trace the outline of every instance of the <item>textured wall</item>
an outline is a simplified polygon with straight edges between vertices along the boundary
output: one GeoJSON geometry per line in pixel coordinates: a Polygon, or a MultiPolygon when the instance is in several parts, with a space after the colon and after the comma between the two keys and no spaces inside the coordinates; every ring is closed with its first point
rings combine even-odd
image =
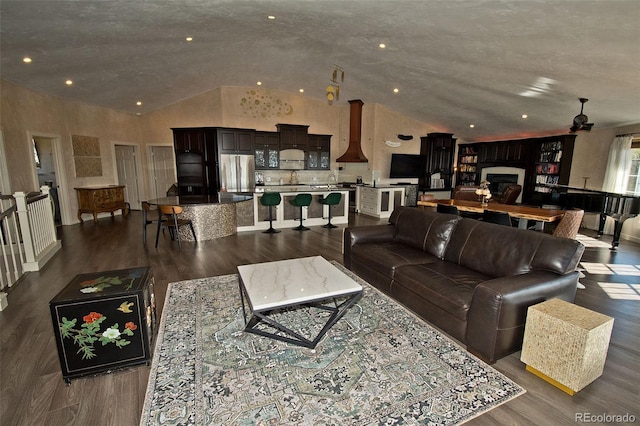
{"type": "Polygon", "coordinates": [[[21,191],[31,191],[38,188],[33,157],[33,150],[29,135],[39,135],[58,139],[64,161],[66,181],[57,180],[60,187],[61,203],[65,203],[74,221],[77,202],[74,187],[118,183],[113,156],[113,142],[140,143],[139,118],[133,115],[45,95],[22,88],[4,80],[0,80],[1,98],[1,108],[0,123],[3,135],[12,192],[21,191]],[[71,139],[72,134],[97,137],[100,141],[103,175],[99,177],[76,178],[71,139]]]}
{"type": "MultiPolygon", "coordinates": [[[[243,87],[226,87],[213,90],[139,117],[113,110],[48,96],[22,88],[0,79],[1,99],[0,125],[2,129],[12,191],[29,191],[37,188],[35,169],[32,165],[32,147],[27,135],[33,134],[60,138],[67,180],[59,184],[66,187],[68,209],[75,215],[77,204],[73,187],[78,186],[112,184],[117,182],[112,145],[117,142],[140,144],[143,181],[140,189],[143,200],[150,192],[147,145],[172,145],[173,139],[170,127],[222,126],[274,131],[276,123],[307,124],[311,133],[332,134],[332,162],[347,149],[349,136],[349,106],[345,98],[331,106],[324,102],[296,94],[243,87]],[[71,134],[97,137],[100,141],[103,177],[75,178],[71,140],[71,134]],[[253,109],[248,109],[248,102],[258,100],[260,105],[253,109]]],[[[332,163],[332,169],[339,181],[354,181],[359,174],[368,182],[379,176],[383,182],[388,178],[391,153],[419,153],[419,137],[442,130],[426,123],[406,117],[377,104],[370,104],[363,98],[362,144],[369,163],[332,163]],[[413,141],[402,142],[400,147],[392,148],[384,144],[386,140],[398,141],[397,134],[410,134],[414,136],[413,141]]],[[[640,132],[640,124],[614,129],[594,129],[590,132],[579,133],[577,137],[570,180],[570,185],[583,186],[583,176],[589,176],[588,187],[601,188],[610,146],[615,134],[640,132]]],[[[626,239],[640,234],[640,218],[626,223],[622,233],[626,239]]]]}

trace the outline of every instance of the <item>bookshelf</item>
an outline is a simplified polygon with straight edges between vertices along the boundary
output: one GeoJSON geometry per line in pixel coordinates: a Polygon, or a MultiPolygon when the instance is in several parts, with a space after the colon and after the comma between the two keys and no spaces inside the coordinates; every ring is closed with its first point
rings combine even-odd
{"type": "Polygon", "coordinates": [[[461,145],[459,149],[458,156],[457,176],[456,185],[476,185],[478,180],[478,146],[477,145],[461,145]]]}
{"type": "Polygon", "coordinates": [[[561,182],[562,178],[561,172],[562,168],[562,161],[565,144],[563,140],[558,139],[556,140],[545,141],[539,143],[536,152],[535,172],[534,179],[535,179],[534,192],[547,193],[552,192],[552,188],[547,185],[567,184],[569,182],[561,182]]]}

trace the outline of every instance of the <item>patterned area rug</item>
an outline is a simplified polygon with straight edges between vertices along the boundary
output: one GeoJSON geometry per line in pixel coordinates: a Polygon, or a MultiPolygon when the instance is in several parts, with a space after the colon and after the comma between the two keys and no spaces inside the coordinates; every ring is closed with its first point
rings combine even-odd
{"type": "MultiPolygon", "coordinates": [[[[473,356],[400,305],[335,262],[333,263],[363,286],[363,296],[325,336],[314,349],[307,349],[245,332],[237,275],[231,275],[186,281],[169,284],[140,425],[376,425],[461,424],[525,392],[520,386],[473,356]]],[[[293,317],[290,327],[307,332],[317,327],[305,323],[323,319],[324,311],[315,312],[313,308],[302,308],[297,311],[282,312],[282,321],[293,317]]]]}

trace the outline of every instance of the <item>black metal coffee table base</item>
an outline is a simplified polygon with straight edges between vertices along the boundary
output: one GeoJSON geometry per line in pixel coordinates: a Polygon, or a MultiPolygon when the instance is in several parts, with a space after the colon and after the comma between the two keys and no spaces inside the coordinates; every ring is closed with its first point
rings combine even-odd
{"type": "MultiPolygon", "coordinates": [[[[337,298],[325,298],[324,301],[332,300],[334,306],[323,305],[319,301],[308,303],[279,306],[270,310],[258,311],[251,311],[251,315],[247,319],[247,310],[245,304],[245,291],[243,287],[242,280],[240,280],[240,291],[243,313],[245,324],[245,331],[251,333],[300,346],[310,348],[315,348],[318,343],[327,332],[346,312],[362,295],[362,291],[347,295],[339,296],[347,298],[339,304],[337,298]],[[275,311],[290,308],[301,308],[306,306],[310,306],[331,312],[331,315],[317,336],[312,340],[294,331],[270,317],[269,314],[275,311]],[[264,323],[278,330],[286,335],[268,332],[258,327],[260,323],[264,323]]],[[[247,296],[247,300],[250,306],[250,302],[247,296]]]]}

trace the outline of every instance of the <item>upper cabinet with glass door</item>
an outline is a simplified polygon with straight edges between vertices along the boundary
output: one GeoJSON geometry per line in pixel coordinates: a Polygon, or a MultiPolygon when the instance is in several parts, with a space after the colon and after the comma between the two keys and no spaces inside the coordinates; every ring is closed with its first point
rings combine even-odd
{"type": "Polygon", "coordinates": [[[280,138],[278,132],[267,132],[257,131],[255,134],[254,144],[255,166],[256,169],[279,169],[280,165],[279,154],[279,142],[280,138]]]}
{"type": "Polygon", "coordinates": [[[330,170],[330,145],[331,135],[317,135],[309,134],[308,137],[307,160],[307,169],[312,170],[330,170]]]}

